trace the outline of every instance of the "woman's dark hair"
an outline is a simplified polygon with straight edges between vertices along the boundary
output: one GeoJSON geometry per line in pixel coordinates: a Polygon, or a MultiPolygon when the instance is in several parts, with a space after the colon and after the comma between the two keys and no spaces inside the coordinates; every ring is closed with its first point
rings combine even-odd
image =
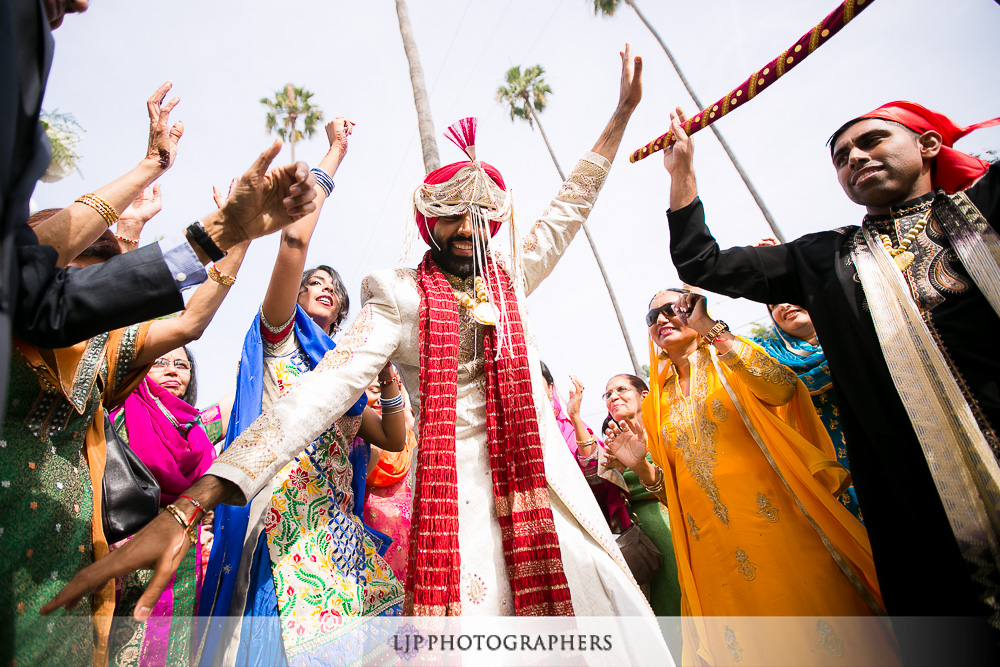
{"type": "MultiPolygon", "coordinates": [[[[99,258],[103,262],[115,256],[122,254],[119,243],[112,231],[108,229],[89,246],[82,251],[77,257],[85,257],[90,256],[99,258]]],[[[33,228],[57,214],[63,209],[51,208],[38,211],[30,216],[28,220],[29,227],[33,228]]]]}
{"type": "Polygon", "coordinates": [[[655,294],[651,298],[649,304],[659,296],[667,292],[673,292],[683,294],[691,293],[691,290],[681,287],[668,287],[660,290],[655,294]]]}
{"type": "MultiPolygon", "coordinates": [[[[612,378],[617,377],[623,377],[627,378],[633,389],[639,393],[647,392],[649,391],[648,386],[643,379],[635,375],[625,373],[613,375],[612,378]]],[[[605,419],[601,428],[601,434],[605,433],[612,419],[610,413],[605,419]]],[[[663,291],[679,291],[673,289],[663,291]]]]}
{"type": "Polygon", "coordinates": [[[77,258],[90,257],[95,257],[105,262],[115,256],[122,254],[119,242],[111,230],[108,229],[103,232],[101,236],[90,245],[77,255],[77,258]]]}
{"type": "Polygon", "coordinates": [[[627,378],[633,389],[639,393],[648,392],[649,389],[645,381],[641,378],[635,375],[622,373],[624,374],[617,374],[611,377],[623,377],[627,378]]]}
{"type": "Polygon", "coordinates": [[[192,406],[196,406],[197,396],[197,384],[196,365],[195,358],[190,349],[186,346],[182,347],[186,355],[190,366],[190,377],[188,385],[184,394],[181,399],[192,406]]]}
{"type": "Polygon", "coordinates": [[[544,362],[540,360],[541,369],[542,375],[546,382],[550,388],[554,383],[554,379],[548,367],[544,362]]]}
{"type": "Polygon", "coordinates": [[[327,265],[319,265],[311,269],[304,270],[300,283],[300,292],[305,290],[307,282],[316,272],[321,270],[329,274],[332,280],[333,291],[339,302],[340,307],[329,332],[330,335],[337,331],[342,323],[346,318],[350,309],[349,296],[339,273],[331,267],[327,265]]]}

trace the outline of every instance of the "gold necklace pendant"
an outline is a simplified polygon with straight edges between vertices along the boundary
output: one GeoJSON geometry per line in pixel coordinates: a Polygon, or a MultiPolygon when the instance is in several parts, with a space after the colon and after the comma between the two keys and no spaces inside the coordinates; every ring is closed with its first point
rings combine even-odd
{"type": "Polygon", "coordinates": [[[489,302],[485,302],[478,303],[473,309],[471,313],[474,319],[479,323],[488,326],[495,326],[498,320],[497,313],[494,307],[489,302]]]}
{"type": "Polygon", "coordinates": [[[915,257],[913,253],[909,251],[905,251],[893,256],[894,260],[901,272],[905,272],[915,259],[915,257]]]}

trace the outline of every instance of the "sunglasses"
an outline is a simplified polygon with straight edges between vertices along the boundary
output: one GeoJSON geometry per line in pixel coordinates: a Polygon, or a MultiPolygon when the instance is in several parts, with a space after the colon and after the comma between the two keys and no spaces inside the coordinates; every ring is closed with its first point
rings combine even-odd
{"type": "Polygon", "coordinates": [[[652,327],[657,321],[660,313],[663,313],[666,317],[671,317],[675,316],[676,312],[674,308],[674,303],[668,303],[651,310],[647,314],[645,320],[648,327],[652,327]]]}

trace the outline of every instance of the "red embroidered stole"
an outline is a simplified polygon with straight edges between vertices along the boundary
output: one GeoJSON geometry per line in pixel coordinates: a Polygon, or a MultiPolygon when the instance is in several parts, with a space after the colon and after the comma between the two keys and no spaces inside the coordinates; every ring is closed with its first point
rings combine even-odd
{"type": "MultiPolygon", "coordinates": [[[[573,615],[573,608],[549,501],[523,328],[514,292],[505,271],[486,270],[491,293],[505,295],[503,316],[511,350],[507,350],[497,359],[495,327],[488,327],[484,341],[487,435],[494,495],[516,615],[573,615]]],[[[461,613],[455,432],[459,335],[458,305],[451,286],[428,252],[419,266],[417,280],[421,288],[419,341],[421,413],[406,587],[405,613],[413,615],[456,615],[461,613]]]]}

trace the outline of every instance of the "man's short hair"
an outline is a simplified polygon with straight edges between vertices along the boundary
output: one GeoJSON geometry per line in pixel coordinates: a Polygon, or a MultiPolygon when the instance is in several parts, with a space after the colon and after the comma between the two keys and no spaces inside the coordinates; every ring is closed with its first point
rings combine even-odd
{"type": "Polygon", "coordinates": [[[836,141],[842,133],[855,124],[864,120],[881,120],[885,122],[895,124],[906,129],[918,137],[920,134],[903,124],[892,120],[867,116],[863,116],[850,120],[845,123],[832,134],[826,143],[830,148],[832,158],[834,151],[836,141]]]}

